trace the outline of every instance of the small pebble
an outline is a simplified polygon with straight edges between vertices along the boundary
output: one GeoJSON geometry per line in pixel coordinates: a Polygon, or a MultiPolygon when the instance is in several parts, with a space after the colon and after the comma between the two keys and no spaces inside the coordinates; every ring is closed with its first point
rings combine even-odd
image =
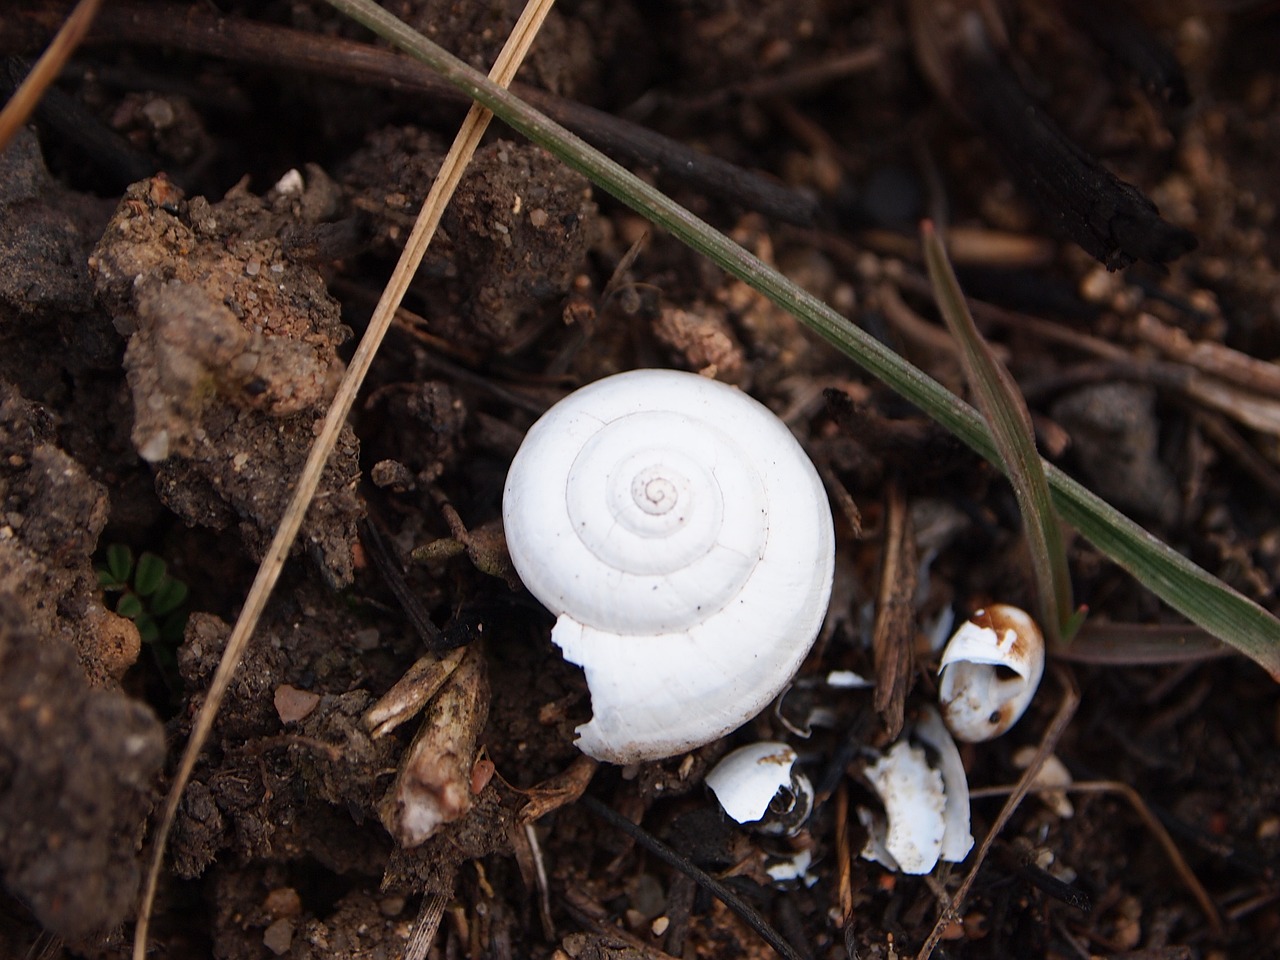
{"type": "Polygon", "coordinates": [[[280,919],[294,917],[300,915],[302,908],[301,898],[296,890],[290,887],[281,887],[273,890],[268,893],[264,902],[264,908],[273,918],[280,919]]]}
{"type": "Polygon", "coordinates": [[[283,684],[276,688],[274,699],[274,704],[281,721],[287,723],[300,721],[310,714],[318,703],[320,698],[318,694],[296,688],[287,684],[283,684]]]}
{"type": "Polygon", "coordinates": [[[284,918],[274,922],[265,929],[263,936],[263,943],[276,957],[290,952],[294,930],[293,922],[284,918]]]}

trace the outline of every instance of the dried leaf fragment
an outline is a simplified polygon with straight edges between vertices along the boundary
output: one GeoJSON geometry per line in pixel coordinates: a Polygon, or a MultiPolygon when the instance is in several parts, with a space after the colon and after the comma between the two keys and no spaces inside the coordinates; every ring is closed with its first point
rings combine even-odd
{"type": "Polygon", "coordinates": [[[436,833],[442,826],[460,819],[472,808],[471,781],[478,736],[488,717],[489,689],[484,659],[478,648],[472,645],[431,704],[421,727],[403,758],[395,782],[378,806],[379,816],[386,829],[406,848],[418,846],[436,833]]]}

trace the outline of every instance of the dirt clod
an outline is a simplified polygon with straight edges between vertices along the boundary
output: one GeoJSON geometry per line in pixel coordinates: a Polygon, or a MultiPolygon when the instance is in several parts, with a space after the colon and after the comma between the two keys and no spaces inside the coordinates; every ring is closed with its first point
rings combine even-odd
{"type": "Polygon", "coordinates": [[[164,738],[159,724],[148,708],[119,692],[92,688],[77,665],[73,651],[59,636],[40,633],[10,593],[0,594],[0,825],[0,865],[6,889],[27,903],[45,928],[73,942],[102,932],[124,920],[133,903],[140,879],[139,845],[151,805],[154,782],[164,756],[164,738]]]}
{"type": "MultiPolygon", "coordinates": [[[[249,546],[260,554],[271,535],[344,366],[335,352],[348,334],[316,268],[285,255],[278,234],[295,216],[291,195],[277,195],[269,202],[238,191],[216,205],[199,198],[190,201],[164,180],[152,180],[131,187],[90,260],[101,300],[129,342],[124,359],[135,411],[132,438],[139,455],[156,466],[156,491],[167,506],[188,522],[223,529],[236,524],[249,546]]],[[[304,527],[304,541],[328,580],[337,586],[351,582],[354,526],[362,511],[352,488],[359,445],[348,430],[340,441],[304,527]]]]}
{"type": "MultiPolygon", "coordinates": [[[[538,147],[499,141],[478,150],[443,217],[440,239],[433,245],[418,274],[427,300],[421,307],[434,331],[461,345],[508,347],[521,320],[566,295],[596,234],[597,211],[586,182],[538,147]]],[[[379,222],[378,232],[400,246],[439,166],[437,141],[414,129],[381,130],[350,163],[345,179],[355,194],[357,206],[372,211],[379,222]]]]}

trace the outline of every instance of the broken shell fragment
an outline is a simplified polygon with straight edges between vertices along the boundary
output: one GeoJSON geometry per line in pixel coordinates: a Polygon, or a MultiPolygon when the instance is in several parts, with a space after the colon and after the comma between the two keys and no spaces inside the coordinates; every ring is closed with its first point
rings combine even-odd
{"type": "Polygon", "coordinates": [[[954,741],[938,712],[930,706],[925,707],[913,730],[914,736],[936,753],[937,765],[942,777],[944,790],[944,835],[940,858],[952,862],[959,862],[965,859],[974,844],[970,828],[971,823],[969,789],[962,759],[954,741]]]}
{"type": "Polygon", "coordinates": [[[813,803],[813,788],[807,777],[796,768],[797,754],[785,743],[765,741],[742,747],[725,756],[708,774],[705,781],[727,814],[735,821],[761,833],[788,836],[797,833],[810,813],[813,803]]]}
{"type": "Polygon", "coordinates": [[[811,871],[813,859],[812,851],[808,849],[801,849],[786,857],[770,858],[766,861],[765,872],[775,884],[784,885],[798,881],[806,887],[813,887],[818,881],[819,877],[811,871]]]}
{"type": "Polygon", "coordinates": [[[1020,718],[1033,697],[1043,674],[1045,654],[1044,639],[1037,625],[1027,613],[1010,605],[996,604],[974,613],[951,638],[941,659],[939,697],[945,723],[957,739],[972,742],[985,741],[1007,732],[1020,718]]]}
{"type": "MultiPolygon", "coordinates": [[[[1073,817],[1075,810],[1065,790],[1073,784],[1072,775],[1064,763],[1054,754],[1050,754],[1032,780],[1032,789],[1038,791],[1040,801],[1058,816],[1065,819],[1073,817]]],[[[1015,752],[1011,759],[1015,767],[1020,770],[1026,770],[1032,763],[1038,748],[1034,746],[1028,745],[1015,752]]]]}
{"type": "Polygon", "coordinates": [[[942,774],[929,765],[924,750],[900,739],[865,772],[886,810],[887,825],[869,817],[863,819],[870,829],[870,836],[862,856],[909,874],[925,874],[932,870],[941,854],[945,829],[944,809],[945,801],[942,774]]]}
{"type": "Polygon", "coordinates": [[[970,824],[969,788],[958,749],[936,710],[927,707],[909,733],[930,751],[903,738],[865,771],[885,809],[884,817],[859,807],[858,815],[868,830],[868,839],[861,856],[907,874],[929,873],[940,859],[955,863],[964,860],[973,846],[970,824]]]}

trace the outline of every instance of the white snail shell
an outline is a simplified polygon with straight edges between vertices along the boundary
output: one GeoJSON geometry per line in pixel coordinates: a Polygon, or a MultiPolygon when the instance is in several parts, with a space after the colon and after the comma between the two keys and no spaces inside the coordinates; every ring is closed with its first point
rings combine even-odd
{"type": "Polygon", "coordinates": [[[957,739],[972,742],[985,741],[1007,732],[1022,715],[1036,692],[1044,670],[1045,646],[1042,633],[1028,613],[1012,605],[995,604],[975,612],[954,634],[945,649],[940,664],[939,700],[945,722],[957,739]]]}
{"type": "Polygon", "coordinates": [[[594,719],[577,728],[579,749],[594,758],[625,763],[671,756],[717,739],[754,716],[789,682],[813,643],[828,606],[834,567],[834,529],[822,482],[794,436],[766,407],[734,388],[693,374],[662,370],[640,370],[605,378],[564,398],[532,426],[511,466],[504,494],[504,527],[513,565],[530,592],[559,617],[551,636],[568,660],[585,668],[594,719]]]}

